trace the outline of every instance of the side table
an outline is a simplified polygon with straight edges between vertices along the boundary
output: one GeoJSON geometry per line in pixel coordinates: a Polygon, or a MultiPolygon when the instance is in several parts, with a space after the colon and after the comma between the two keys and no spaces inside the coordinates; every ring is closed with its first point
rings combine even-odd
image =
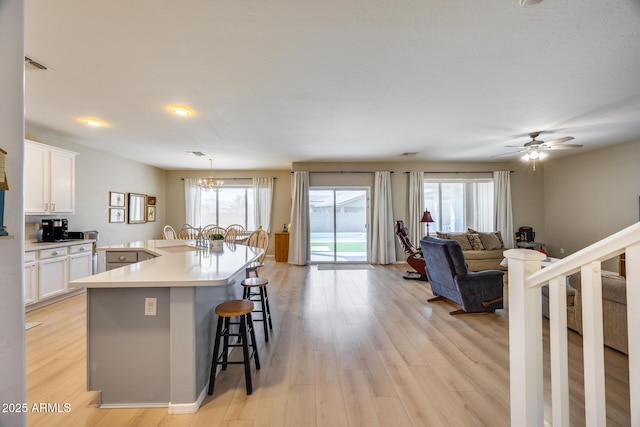
{"type": "Polygon", "coordinates": [[[275,232],[275,262],[288,262],[289,240],[289,232],[275,232]]]}

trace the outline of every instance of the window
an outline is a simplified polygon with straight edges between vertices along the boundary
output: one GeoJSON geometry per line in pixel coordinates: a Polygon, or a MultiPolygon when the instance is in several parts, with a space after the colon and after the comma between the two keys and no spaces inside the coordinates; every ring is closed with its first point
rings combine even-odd
{"type": "Polygon", "coordinates": [[[488,178],[472,179],[444,180],[426,179],[424,185],[424,196],[426,207],[430,212],[435,222],[432,226],[438,231],[445,232],[461,232],[471,228],[480,231],[490,231],[494,229],[494,209],[493,180],[488,178]]]}
{"type": "Polygon", "coordinates": [[[253,186],[225,186],[219,192],[211,191],[207,192],[205,191],[201,192],[201,222],[203,225],[216,224],[225,228],[232,224],[239,224],[244,226],[246,230],[255,230],[254,217],[254,209],[253,186]]]}

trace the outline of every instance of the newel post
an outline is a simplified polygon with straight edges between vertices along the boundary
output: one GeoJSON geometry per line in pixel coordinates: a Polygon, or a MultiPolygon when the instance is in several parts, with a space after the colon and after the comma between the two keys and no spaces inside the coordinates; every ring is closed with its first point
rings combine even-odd
{"type": "Polygon", "coordinates": [[[525,279],[530,275],[541,269],[541,262],[547,257],[543,254],[534,250],[522,249],[511,249],[504,252],[504,256],[508,259],[508,283],[510,375],[511,426],[543,426],[544,417],[542,334],[542,327],[541,292],[540,288],[530,289],[525,289],[525,279]]]}

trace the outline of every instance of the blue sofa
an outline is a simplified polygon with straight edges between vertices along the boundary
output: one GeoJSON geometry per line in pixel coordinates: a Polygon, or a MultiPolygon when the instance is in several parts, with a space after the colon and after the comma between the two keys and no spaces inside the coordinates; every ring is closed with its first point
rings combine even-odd
{"type": "Polygon", "coordinates": [[[490,270],[475,272],[468,271],[460,244],[453,240],[443,239],[432,237],[423,237],[420,243],[425,260],[428,279],[435,297],[428,301],[434,301],[446,299],[461,308],[450,313],[451,315],[466,313],[493,312],[497,309],[503,308],[503,272],[499,270],[490,270]]]}

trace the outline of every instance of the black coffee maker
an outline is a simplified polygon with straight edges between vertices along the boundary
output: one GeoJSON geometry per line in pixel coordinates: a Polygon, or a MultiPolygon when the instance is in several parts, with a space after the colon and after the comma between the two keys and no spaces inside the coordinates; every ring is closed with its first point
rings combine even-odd
{"type": "Polygon", "coordinates": [[[41,221],[42,233],[42,240],[45,242],[53,242],[64,241],[68,240],[68,219],[44,219],[41,221]]]}

